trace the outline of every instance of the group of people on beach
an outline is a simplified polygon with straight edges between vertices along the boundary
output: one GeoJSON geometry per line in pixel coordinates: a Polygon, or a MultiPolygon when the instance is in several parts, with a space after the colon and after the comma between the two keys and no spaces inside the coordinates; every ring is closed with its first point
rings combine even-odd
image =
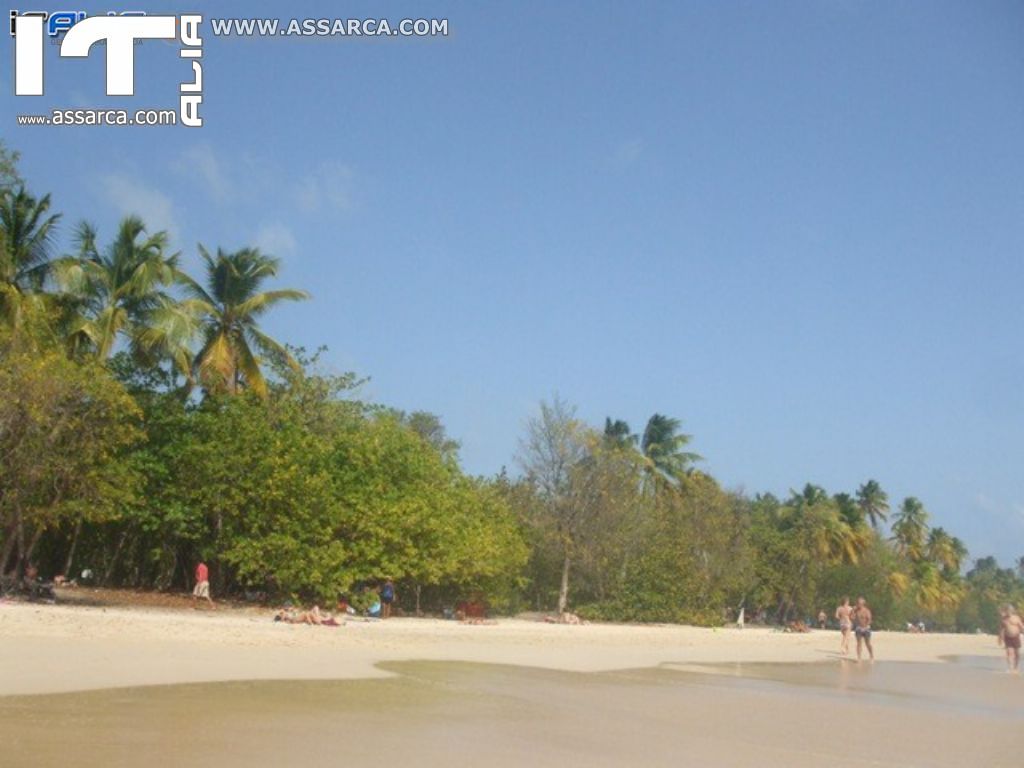
{"type": "Polygon", "coordinates": [[[857,660],[861,661],[864,647],[867,651],[871,662],[875,661],[872,643],[872,613],[864,597],[858,597],[855,605],[850,605],[850,598],[844,598],[841,604],[836,608],[835,617],[838,621],[841,634],[840,653],[844,656],[849,654],[850,633],[852,631],[856,639],[856,650],[857,660]]]}
{"type": "MultiPolygon", "coordinates": [[[[277,611],[274,616],[274,621],[292,624],[302,624],[318,626],[336,627],[343,626],[349,616],[355,616],[357,612],[350,605],[343,599],[338,602],[338,611],[334,614],[322,610],[319,605],[314,605],[309,611],[289,605],[277,611]]],[[[364,615],[369,618],[384,618],[380,601],[365,611],[364,615]]]]}
{"type": "MultiPolygon", "coordinates": [[[[848,597],[837,607],[835,614],[841,633],[840,653],[844,656],[848,655],[851,631],[856,639],[856,651],[858,662],[862,659],[863,648],[867,650],[870,661],[875,661],[872,643],[872,613],[863,597],[859,597],[855,605],[851,605],[848,597]]],[[[1013,674],[1020,674],[1020,652],[1024,635],[1024,621],[1013,605],[1005,605],[1000,612],[1000,629],[998,635],[998,643],[1006,652],[1007,670],[1013,674]]],[[[918,625],[913,625],[918,632],[924,630],[918,625]]]]}
{"type": "MultiPolygon", "coordinates": [[[[321,626],[340,626],[344,623],[333,615],[322,611],[318,605],[314,605],[312,609],[305,611],[286,606],[275,614],[274,621],[292,624],[305,624],[321,626]]],[[[376,603],[368,608],[366,612],[369,617],[385,619],[390,618],[393,604],[397,599],[395,584],[391,578],[386,578],[378,591],[376,603]]],[[[211,596],[208,565],[201,560],[196,566],[194,573],[195,585],[192,592],[193,603],[198,605],[203,599],[211,609],[217,608],[211,596]]],[[[343,616],[353,612],[346,600],[342,599],[338,605],[339,613],[343,616]]]]}
{"type": "MultiPolygon", "coordinates": [[[[856,655],[859,663],[866,649],[870,661],[874,662],[874,651],[872,643],[872,611],[862,595],[853,605],[847,596],[836,609],[835,616],[841,633],[840,654],[845,657],[850,653],[850,637],[852,633],[856,640],[856,655]]],[[[1008,672],[1019,675],[1020,663],[1020,651],[1024,634],[1024,621],[1013,606],[1007,605],[1000,610],[1000,629],[997,642],[1005,649],[1008,672]]],[[[324,626],[340,626],[338,619],[315,606],[307,612],[285,607],[275,615],[274,620],[278,622],[324,626]]],[[[397,597],[394,582],[390,578],[385,580],[379,591],[379,602],[370,611],[371,616],[378,616],[383,619],[390,617],[392,605],[397,597]]],[[[195,568],[195,587],[192,595],[194,600],[205,599],[211,608],[215,608],[210,592],[208,565],[200,561],[195,568]]],[[[818,613],[818,625],[823,629],[826,623],[824,611],[818,613]]],[[[347,611],[347,605],[341,609],[347,611]]]]}

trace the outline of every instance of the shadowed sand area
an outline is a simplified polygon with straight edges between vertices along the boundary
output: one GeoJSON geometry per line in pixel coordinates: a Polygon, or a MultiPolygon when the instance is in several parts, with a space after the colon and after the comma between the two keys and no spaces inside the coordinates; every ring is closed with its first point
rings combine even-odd
{"type": "Polygon", "coordinates": [[[336,766],[437,766],[454,764],[503,766],[770,765],[801,766],[954,766],[1019,764],[1024,746],[1024,680],[1001,673],[997,658],[963,657],[944,663],[881,662],[873,666],[834,661],[805,664],[708,665],[707,674],[664,667],[612,672],[572,672],[457,662],[391,662],[381,665],[394,677],[343,681],[266,681],[168,685],[0,698],[0,741],[4,746],[4,765],[19,766],[336,766]]]}

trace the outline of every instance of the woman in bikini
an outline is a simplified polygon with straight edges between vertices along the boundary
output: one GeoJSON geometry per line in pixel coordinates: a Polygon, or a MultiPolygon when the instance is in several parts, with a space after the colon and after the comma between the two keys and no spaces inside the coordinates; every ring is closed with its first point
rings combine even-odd
{"type": "Polygon", "coordinates": [[[852,614],[853,610],[850,604],[850,600],[847,596],[836,610],[835,616],[839,623],[841,634],[841,645],[840,650],[841,654],[845,656],[849,653],[849,639],[852,628],[852,614]]]}

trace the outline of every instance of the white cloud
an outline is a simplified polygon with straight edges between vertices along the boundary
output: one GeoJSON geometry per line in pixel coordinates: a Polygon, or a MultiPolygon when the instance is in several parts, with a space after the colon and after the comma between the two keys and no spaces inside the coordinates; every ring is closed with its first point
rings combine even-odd
{"type": "Polygon", "coordinates": [[[179,231],[172,201],[168,196],[128,176],[120,174],[111,174],[102,178],[101,183],[107,198],[122,216],[137,215],[142,218],[150,232],[165,230],[175,238],[179,231]]]}
{"type": "Polygon", "coordinates": [[[260,227],[253,239],[254,245],[267,254],[280,257],[292,256],[297,251],[297,242],[293,233],[286,225],[279,223],[269,223],[260,227]]]}
{"type": "Polygon", "coordinates": [[[1024,521],[1024,503],[1016,502],[1004,502],[1000,500],[994,499],[983,492],[978,492],[975,497],[975,505],[982,511],[988,514],[1000,517],[1011,518],[1019,518],[1024,521]]]}
{"type": "Polygon", "coordinates": [[[344,211],[351,209],[351,188],[354,174],[350,167],[340,162],[333,161],[325,163],[304,177],[296,187],[295,201],[299,208],[308,213],[317,213],[325,210],[344,211]]]}
{"type": "Polygon", "coordinates": [[[198,144],[183,151],[175,167],[178,172],[199,178],[204,183],[206,190],[210,197],[219,202],[228,200],[232,192],[232,185],[217,155],[210,144],[198,144]]]}
{"type": "Polygon", "coordinates": [[[351,167],[338,160],[323,161],[311,170],[301,173],[293,166],[282,167],[266,158],[216,150],[209,142],[194,144],[183,151],[170,165],[177,175],[191,179],[216,203],[235,206],[248,206],[264,204],[268,201],[278,201],[303,213],[312,215],[348,211],[352,208],[354,172],[351,167]]]}

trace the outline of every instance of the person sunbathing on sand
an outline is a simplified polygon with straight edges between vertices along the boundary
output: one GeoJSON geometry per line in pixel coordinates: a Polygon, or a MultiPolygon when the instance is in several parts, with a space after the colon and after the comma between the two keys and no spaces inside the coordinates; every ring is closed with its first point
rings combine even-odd
{"type": "Polygon", "coordinates": [[[588,623],[572,612],[565,612],[556,617],[550,616],[545,616],[544,621],[547,623],[574,625],[582,625],[588,623]]]}
{"type": "Polygon", "coordinates": [[[312,609],[308,611],[297,611],[291,608],[281,609],[274,617],[274,622],[282,622],[292,624],[304,624],[320,626],[341,626],[341,624],[330,614],[321,611],[318,605],[314,605],[312,609]]]}

